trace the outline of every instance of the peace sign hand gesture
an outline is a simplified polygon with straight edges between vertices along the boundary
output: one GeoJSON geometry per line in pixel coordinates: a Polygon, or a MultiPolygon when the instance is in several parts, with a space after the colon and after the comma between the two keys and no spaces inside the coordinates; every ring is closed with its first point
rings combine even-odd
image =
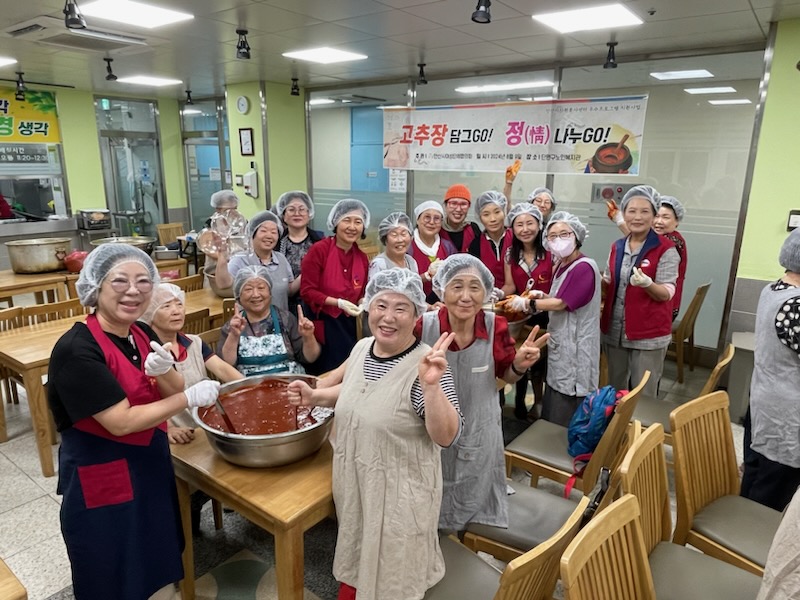
{"type": "Polygon", "coordinates": [[[550,335],[546,334],[536,339],[539,332],[539,326],[535,326],[517,351],[514,361],[518,371],[523,371],[527,369],[540,359],[541,355],[541,349],[546,345],[550,335]]]}
{"type": "Polygon", "coordinates": [[[426,355],[420,360],[418,371],[420,383],[424,386],[438,385],[442,376],[445,372],[448,365],[446,357],[446,352],[452,342],[455,338],[455,332],[442,334],[426,355]]]}

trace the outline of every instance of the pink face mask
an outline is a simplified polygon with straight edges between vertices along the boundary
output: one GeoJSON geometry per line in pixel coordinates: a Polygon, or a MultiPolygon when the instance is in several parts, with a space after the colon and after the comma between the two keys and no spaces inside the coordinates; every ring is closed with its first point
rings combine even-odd
{"type": "Polygon", "coordinates": [[[559,258],[565,258],[571,255],[575,249],[575,240],[574,236],[571,236],[567,239],[558,238],[548,242],[548,248],[553,254],[559,258]]]}

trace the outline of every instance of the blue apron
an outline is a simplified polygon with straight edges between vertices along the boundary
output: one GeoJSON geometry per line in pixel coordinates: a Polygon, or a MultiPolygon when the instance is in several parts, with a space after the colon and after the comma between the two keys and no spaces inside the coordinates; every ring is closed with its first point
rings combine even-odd
{"type": "Polygon", "coordinates": [[[282,333],[276,308],[271,306],[270,311],[273,327],[273,333],[260,336],[256,336],[252,325],[247,321],[253,336],[240,336],[237,352],[237,369],[246,376],[280,373],[305,373],[301,365],[290,359],[282,333]]]}

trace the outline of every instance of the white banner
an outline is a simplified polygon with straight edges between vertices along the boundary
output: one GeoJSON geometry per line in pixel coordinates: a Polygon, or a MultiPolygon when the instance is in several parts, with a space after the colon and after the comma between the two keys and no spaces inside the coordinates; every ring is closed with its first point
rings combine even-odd
{"type": "Polygon", "coordinates": [[[599,173],[638,174],[646,112],[647,95],[626,97],[562,100],[440,107],[400,108],[384,109],[384,168],[415,170],[503,172],[515,160],[521,161],[521,171],[540,173],[599,173]]]}

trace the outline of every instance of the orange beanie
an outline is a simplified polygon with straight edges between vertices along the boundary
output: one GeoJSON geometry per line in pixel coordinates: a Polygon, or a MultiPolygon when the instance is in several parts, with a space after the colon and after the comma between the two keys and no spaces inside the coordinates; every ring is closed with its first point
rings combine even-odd
{"type": "Polygon", "coordinates": [[[469,190],[466,185],[460,184],[454,184],[448,188],[445,194],[444,199],[445,204],[449,200],[453,198],[457,198],[464,199],[471,203],[471,194],[469,190]]]}

